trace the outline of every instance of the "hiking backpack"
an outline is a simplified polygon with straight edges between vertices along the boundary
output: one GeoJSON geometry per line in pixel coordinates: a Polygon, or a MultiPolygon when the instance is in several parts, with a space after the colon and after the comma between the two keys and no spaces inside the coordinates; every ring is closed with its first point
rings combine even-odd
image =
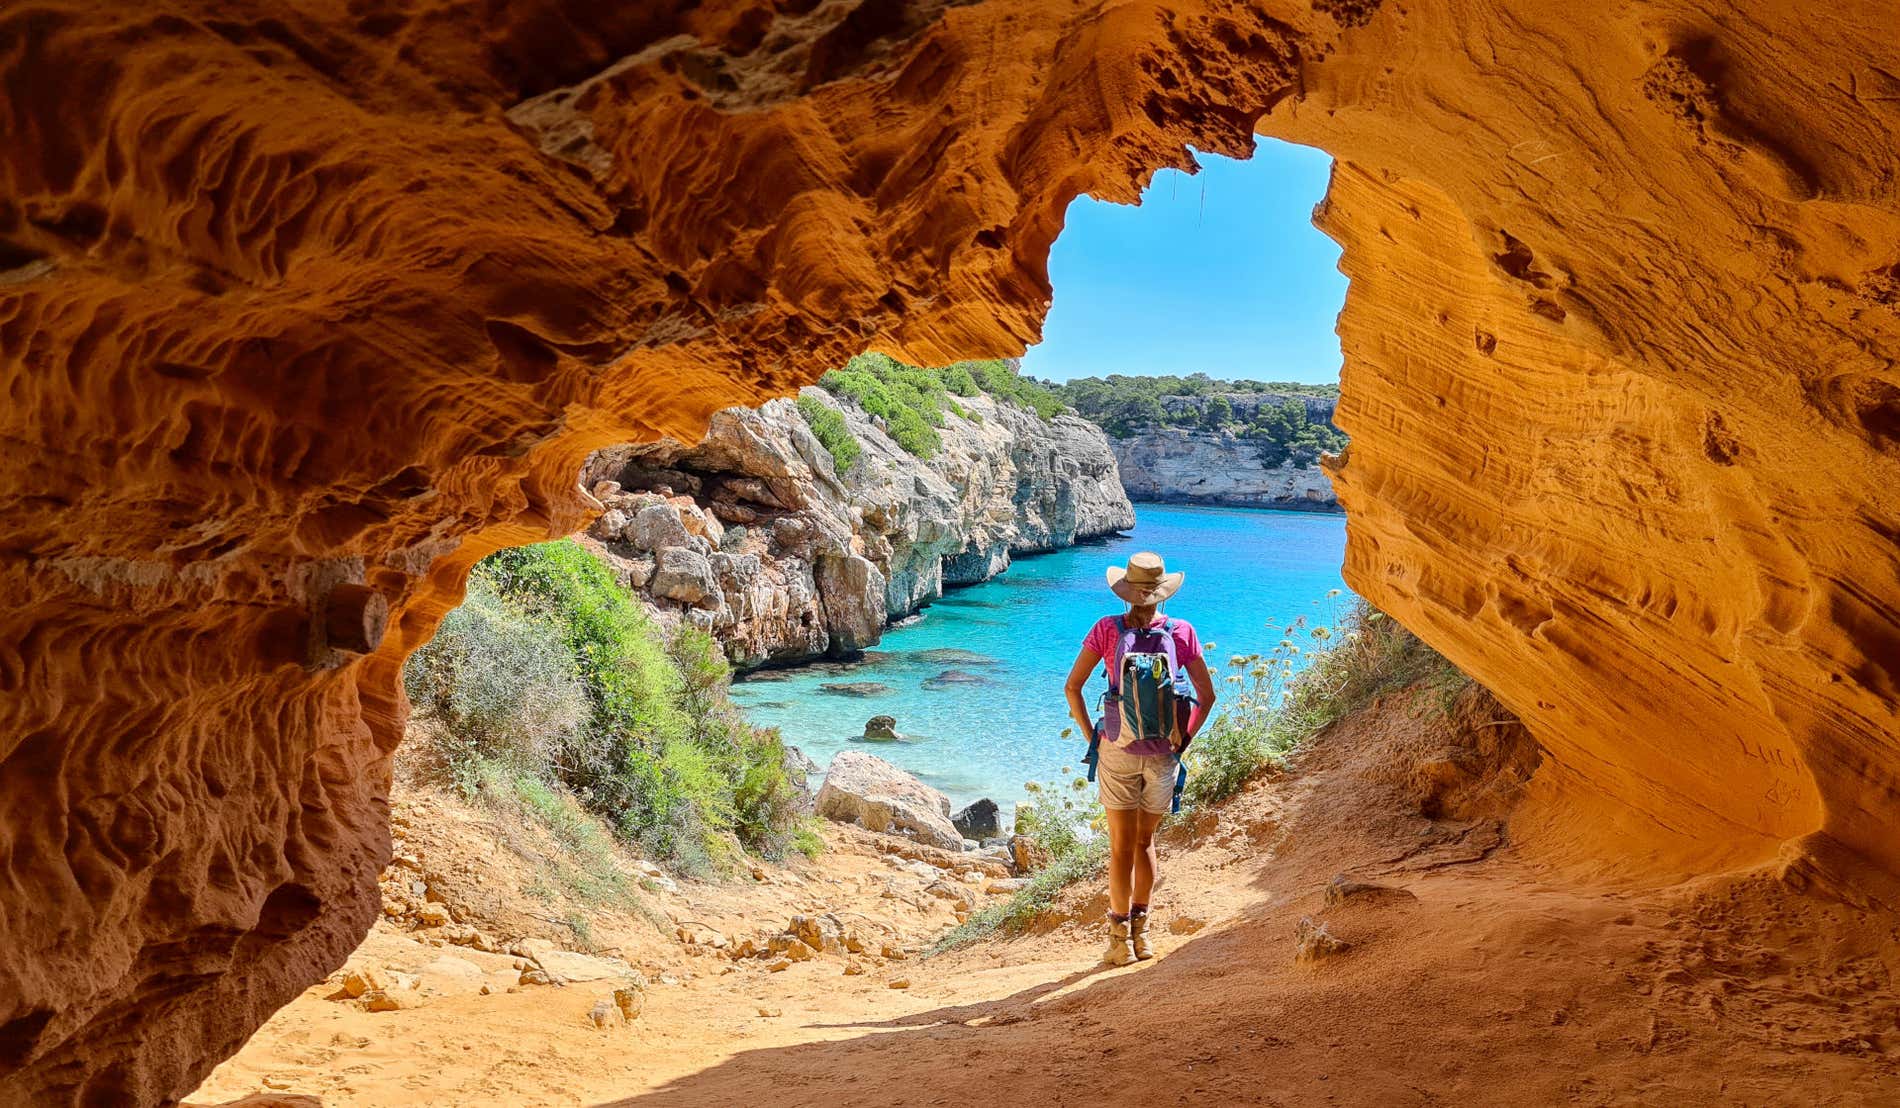
{"type": "MultiPolygon", "coordinates": [[[[1115,746],[1124,749],[1135,742],[1166,737],[1177,756],[1185,753],[1188,743],[1188,726],[1195,699],[1186,670],[1179,662],[1171,618],[1165,618],[1159,627],[1129,628],[1124,617],[1117,620],[1121,631],[1111,657],[1104,659],[1109,684],[1101,699],[1103,718],[1099,720],[1084,763],[1088,765],[1087,780],[1095,780],[1103,729],[1108,711],[1119,714],[1119,727],[1115,746]],[[1160,650],[1155,652],[1153,639],[1158,636],[1160,650]]],[[[1184,762],[1178,773],[1172,807],[1178,812],[1187,771],[1184,762]]]]}

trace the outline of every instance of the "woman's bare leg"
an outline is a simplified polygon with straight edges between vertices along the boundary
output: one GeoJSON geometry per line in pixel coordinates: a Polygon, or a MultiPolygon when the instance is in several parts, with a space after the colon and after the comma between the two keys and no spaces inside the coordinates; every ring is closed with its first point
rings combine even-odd
{"type": "Polygon", "coordinates": [[[1110,843],[1108,866],[1108,882],[1111,914],[1126,917],[1130,910],[1132,885],[1141,868],[1147,868],[1149,888],[1152,884],[1152,864],[1138,862],[1139,819],[1146,817],[1136,809],[1105,811],[1110,843]]]}
{"type": "MultiPolygon", "coordinates": [[[[1154,844],[1154,836],[1165,815],[1139,810],[1128,813],[1115,813],[1135,816],[1130,830],[1132,871],[1128,897],[1117,911],[1128,912],[1130,903],[1146,906],[1150,901],[1158,870],[1158,857],[1154,844]]],[[[1111,904],[1115,903],[1111,880],[1111,904]]]]}

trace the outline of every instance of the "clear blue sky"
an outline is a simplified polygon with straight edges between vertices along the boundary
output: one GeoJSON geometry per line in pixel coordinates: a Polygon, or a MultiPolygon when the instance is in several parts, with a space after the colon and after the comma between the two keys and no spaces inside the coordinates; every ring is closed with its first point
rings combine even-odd
{"type": "Polygon", "coordinates": [[[1139,208],[1109,204],[1084,196],[1073,202],[1049,263],[1054,297],[1043,340],[1023,358],[1024,373],[1061,382],[1076,376],[1207,372],[1214,377],[1335,383],[1341,360],[1334,326],[1347,284],[1336,268],[1339,248],[1311,225],[1311,210],[1324,194],[1331,158],[1317,150],[1261,138],[1254,158],[1244,162],[1201,154],[1202,171],[1193,177],[1171,169],[1158,173],[1139,208]]]}

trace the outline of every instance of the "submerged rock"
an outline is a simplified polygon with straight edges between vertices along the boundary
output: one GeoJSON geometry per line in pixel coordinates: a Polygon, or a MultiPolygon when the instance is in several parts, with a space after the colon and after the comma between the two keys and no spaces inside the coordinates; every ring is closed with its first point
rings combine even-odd
{"type": "Polygon", "coordinates": [[[879,715],[871,718],[865,725],[862,737],[867,740],[878,741],[893,741],[899,738],[894,717],[887,715],[879,715]]]}
{"type": "Polygon", "coordinates": [[[926,844],[961,853],[964,839],[949,819],[950,805],[947,797],[887,761],[865,753],[845,750],[833,757],[815,805],[816,814],[835,821],[856,824],[874,832],[900,834],[926,844]]]}
{"type": "Polygon", "coordinates": [[[818,686],[820,692],[832,695],[865,698],[887,695],[893,692],[889,686],[876,682],[845,682],[841,683],[826,683],[818,686]]]}
{"type": "Polygon", "coordinates": [[[927,649],[913,652],[907,656],[919,661],[941,665],[958,666],[993,666],[998,664],[998,659],[986,654],[962,648],[947,647],[927,649]]]}
{"type": "Polygon", "coordinates": [[[933,677],[926,679],[922,684],[925,689],[938,689],[963,685],[977,685],[993,683],[991,678],[964,670],[952,669],[941,672],[933,677]]]}

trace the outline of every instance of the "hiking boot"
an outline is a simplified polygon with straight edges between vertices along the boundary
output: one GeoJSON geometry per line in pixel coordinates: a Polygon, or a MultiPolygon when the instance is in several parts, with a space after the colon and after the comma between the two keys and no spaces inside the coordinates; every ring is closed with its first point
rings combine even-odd
{"type": "Polygon", "coordinates": [[[1128,921],[1111,919],[1109,941],[1101,960],[1104,964],[1115,966],[1125,965],[1135,960],[1129,946],[1130,926],[1128,921]]]}
{"type": "Polygon", "coordinates": [[[1137,960],[1147,960],[1153,958],[1154,954],[1148,943],[1146,932],[1149,916],[1144,913],[1132,917],[1129,924],[1130,943],[1133,957],[1137,960]]]}

